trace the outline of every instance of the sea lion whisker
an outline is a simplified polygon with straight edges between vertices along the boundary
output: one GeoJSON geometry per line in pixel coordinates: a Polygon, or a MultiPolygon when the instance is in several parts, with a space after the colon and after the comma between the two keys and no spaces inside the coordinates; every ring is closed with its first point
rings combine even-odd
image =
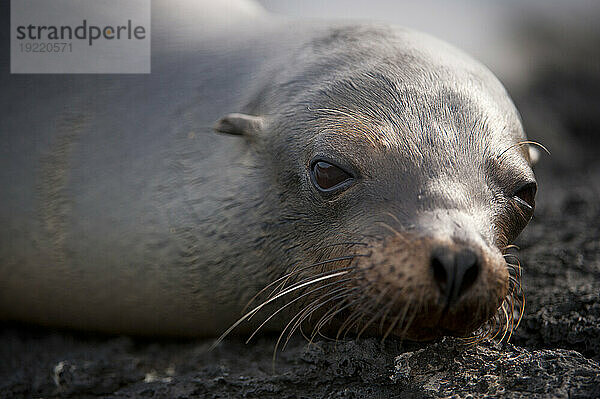
{"type": "Polygon", "coordinates": [[[509,269],[509,279],[513,279],[516,284],[520,287],[521,287],[521,282],[522,276],[520,267],[516,265],[512,265],[509,269]]]}
{"type": "MultiPolygon", "coordinates": [[[[321,322],[327,318],[327,317],[345,304],[350,296],[347,296],[333,306],[328,308],[319,318],[315,323],[313,327],[313,333],[315,329],[319,329],[321,326],[321,322]]],[[[355,288],[351,291],[353,292],[358,290],[358,287],[353,287],[355,288]]]]}
{"type": "Polygon", "coordinates": [[[268,304],[281,297],[289,293],[301,288],[327,279],[336,277],[347,274],[349,272],[347,271],[340,272],[318,278],[305,283],[294,287],[287,290],[265,301],[256,307],[251,311],[247,313],[239,319],[231,326],[211,345],[210,350],[214,349],[229,333],[249,317],[250,317],[258,311],[268,304]]]}
{"type": "Polygon", "coordinates": [[[351,331],[354,326],[356,326],[356,333],[358,338],[360,337],[359,328],[364,317],[365,317],[369,314],[371,314],[376,307],[378,303],[372,298],[372,294],[368,296],[364,296],[368,299],[368,302],[363,302],[363,305],[358,308],[358,312],[353,318],[352,323],[348,325],[345,333],[342,339],[346,339],[346,335],[351,331]]]}
{"type": "Polygon", "coordinates": [[[535,141],[528,140],[524,140],[511,145],[500,153],[497,157],[497,159],[500,159],[505,153],[511,149],[516,147],[520,147],[524,145],[533,145],[538,147],[545,151],[548,155],[551,155],[550,151],[544,146],[540,143],[535,141]]]}
{"type": "Polygon", "coordinates": [[[510,306],[510,329],[509,334],[507,338],[507,343],[510,342],[514,329],[515,319],[514,315],[515,311],[515,303],[516,299],[512,296],[511,295],[510,306]]]}
{"type": "Polygon", "coordinates": [[[340,333],[345,331],[343,338],[344,339],[349,332],[351,328],[353,321],[361,315],[364,310],[364,306],[369,306],[369,303],[365,304],[365,299],[369,300],[369,297],[364,291],[361,296],[357,297],[353,302],[348,304],[345,308],[352,306],[358,303],[361,306],[357,306],[355,310],[348,315],[345,320],[338,329],[338,334],[336,334],[336,339],[339,339],[340,333]]]}
{"type": "MultiPolygon", "coordinates": [[[[356,299],[364,297],[364,293],[361,293],[361,295],[353,298],[347,294],[346,296],[343,301],[342,301],[335,306],[327,310],[319,319],[316,323],[311,334],[311,343],[317,335],[321,335],[321,329],[328,323],[332,320],[335,315],[344,309],[350,306],[358,300],[356,299]],[[347,300],[351,299],[351,301],[347,300]]],[[[354,287],[352,291],[357,291],[360,289],[358,287],[354,287]]],[[[337,336],[335,340],[337,341],[337,336]]]]}
{"type": "MultiPolygon", "coordinates": [[[[502,329],[502,323],[500,317],[501,313],[499,312],[494,319],[494,330],[496,331],[493,336],[489,337],[489,339],[490,341],[495,340],[495,339],[500,333],[502,329]]],[[[501,309],[500,307],[499,310],[501,309]]]]}
{"type": "MultiPolygon", "coordinates": [[[[275,311],[259,325],[247,340],[246,344],[254,337],[263,326],[280,312],[289,306],[301,299],[315,292],[329,287],[333,285],[338,285],[344,282],[352,279],[345,279],[329,283],[310,290],[290,301],[275,311]]],[[[336,292],[345,288],[346,287],[340,288],[331,292],[336,292]]]]}
{"type": "Polygon", "coordinates": [[[518,328],[523,317],[525,308],[525,303],[526,299],[525,298],[525,293],[526,292],[522,291],[520,292],[521,296],[520,300],[521,304],[519,311],[519,317],[516,323],[515,328],[516,329],[518,328]]]}
{"type": "MultiPolygon", "coordinates": [[[[354,312],[348,317],[347,322],[344,333],[342,337],[343,340],[346,340],[347,336],[347,335],[351,333],[352,329],[357,323],[364,315],[366,311],[365,307],[369,307],[369,304],[365,305],[363,304],[354,312]]],[[[364,299],[362,302],[364,303],[364,299]]]]}
{"type": "Polygon", "coordinates": [[[500,308],[501,308],[502,311],[504,315],[504,321],[501,326],[502,328],[500,329],[504,332],[500,338],[499,342],[503,342],[503,341],[508,329],[508,322],[509,318],[508,313],[506,309],[506,302],[503,302],[500,308]]]}
{"type": "MultiPolygon", "coordinates": [[[[296,283],[286,288],[279,292],[274,296],[269,297],[264,301],[269,301],[274,298],[283,296],[289,293],[295,291],[299,287],[313,284],[315,282],[321,281],[325,277],[326,277],[343,272],[349,273],[353,271],[354,267],[353,266],[349,266],[340,269],[332,270],[317,274],[317,275],[307,277],[296,283]]],[[[254,314],[258,313],[258,309],[250,312],[251,314],[248,319],[252,318],[254,314]]]]}
{"type": "Polygon", "coordinates": [[[384,330],[385,323],[387,320],[388,316],[389,316],[394,304],[391,300],[390,303],[385,307],[385,311],[381,317],[380,318],[378,330],[380,334],[383,334],[384,330]]]}
{"type": "MultiPolygon", "coordinates": [[[[337,340],[335,340],[335,339],[325,335],[322,331],[318,330],[317,335],[323,339],[328,340],[326,341],[334,342],[337,344],[337,340]]],[[[309,345],[315,343],[314,340],[314,338],[310,338],[313,340],[309,341],[309,345]]],[[[337,349],[337,345],[335,346],[337,349]]]]}
{"type": "MultiPolygon", "coordinates": [[[[346,289],[349,291],[340,293],[323,301],[324,297],[322,297],[312,303],[304,310],[296,315],[286,326],[280,335],[275,347],[275,352],[286,330],[291,324],[293,321],[294,324],[287,334],[287,337],[282,348],[284,350],[294,332],[298,327],[308,316],[321,307],[325,305],[331,301],[347,296],[349,292],[353,291],[356,287],[346,289]],[[296,319],[295,323],[293,319],[296,319]]],[[[312,342],[312,340],[308,342],[312,342]]]]}
{"type": "MultiPolygon", "coordinates": [[[[334,273],[336,273],[342,271],[354,271],[356,267],[352,266],[348,266],[346,267],[345,267],[333,270],[329,270],[325,272],[319,273],[315,275],[306,277],[295,283],[286,288],[287,287],[282,287],[281,291],[278,292],[282,292],[289,289],[290,289],[311,280],[334,273]]],[[[268,298],[272,298],[271,294],[268,298]]]]}
{"type": "Polygon", "coordinates": [[[479,329],[474,332],[472,336],[468,337],[458,337],[459,340],[463,341],[465,345],[472,346],[473,346],[483,341],[485,338],[489,329],[489,321],[487,321],[485,326],[481,326],[479,329]]]}
{"type": "MultiPolygon", "coordinates": [[[[309,268],[313,266],[310,265],[300,269],[297,269],[295,266],[292,271],[288,273],[283,276],[278,278],[263,288],[250,299],[247,303],[242,310],[242,313],[246,311],[246,310],[256,299],[258,297],[268,289],[274,285],[280,282],[285,283],[285,279],[291,276],[309,268]]],[[[280,283],[271,293],[268,297],[269,298],[281,287],[280,283]]]]}
{"type": "MultiPolygon", "coordinates": [[[[305,312],[306,310],[307,314],[306,320],[310,322],[316,308],[305,308],[304,310],[305,312]]],[[[322,295],[322,296],[315,300],[312,304],[315,307],[320,307],[321,303],[322,300],[325,299],[326,295],[322,295]]],[[[348,286],[344,287],[349,290],[351,288],[348,286]]],[[[326,311],[327,312],[331,310],[331,308],[326,311]]],[[[334,308],[339,305],[337,305],[332,308],[334,308]]]]}
{"type": "Polygon", "coordinates": [[[271,286],[277,282],[300,272],[313,268],[317,266],[321,266],[330,263],[346,260],[351,260],[357,257],[362,256],[366,256],[362,254],[352,254],[348,255],[317,262],[304,267],[295,269],[271,283],[262,290],[258,295],[266,289],[271,286]]]}
{"type": "MultiPolygon", "coordinates": [[[[368,304],[363,305],[362,308],[365,314],[372,312],[372,309],[376,308],[385,296],[390,289],[387,285],[383,290],[382,289],[374,300],[371,295],[368,296],[369,300],[368,304]]],[[[365,325],[366,327],[374,321],[374,317],[376,318],[381,311],[373,314],[371,318],[365,325]]],[[[360,337],[360,331],[356,337],[360,337]]]]}
{"type": "Polygon", "coordinates": [[[484,341],[490,340],[490,338],[495,328],[496,322],[497,324],[496,316],[494,316],[493,319],[488,322],[481,333],[477,340],[475,340],[474,344],[477,344],[484,341]]]}
{"type": "Polygon", "coordinates": [[[519,276],[522,276],[522,265],[520,261],[517,257],[515,257],[517,264],[518,271],[519,276]]]}
{"type": "Polygon", "coordinates": [[[322,266],[331,263],[347,260],[351,261],[355,258],[360,257],[367,257],[371,255],[369,254],[354,253],[356,254],[345,255],[337,257],[316,262],[312,264],[293,271],[287,275],[300,272],[318,266],[322,266]]]}
{"type": "Polygon", "coordinates": [[[383,297],[381,295],[375,300],[370,299],[368,304],[364,305],[360,308],[361,312],[359,316],[354,318],[353,324],[349,324],[344,337],[352,330],[352,327],[356,325],[357,338],[360,338],[370,325],[383,313],[389,310],[393,305],[393,301],[390,301],[383,307],[378,311],[374,313],[373,311],[377,306],[383,297]],[[371,317],[368,322],[364,324],[362,328],[359,331],[360,324],[362,321],[363,317],[365,317],[371,313],[371,317]]]}
{"type": "Polygon", "coordinates": [[[487,338],[489,341],[494,340],[499,333],[500,332],[501,324],[501,314],[500,309],[499,307],[498,313],[494,316],[493,321],[493,329],[491,329],[489,334],[487,338]]]}
{"type": "MultiPolygon", "coordinates": [[[[355,305],[355,304],[363,302],[366,297],[368,297],[363,289],[360,295],[354,297],[351,301],[347,301],[343,306],[339,306],[336,310],[326,317],[323,317],[321,321],[319,322],[318,329],[322,328],[322,326],[330,322],[330,320],[338,314],[355,305]]],[[[338,331],[336,335],[336,340],[338,340],[346,325],[354,314],[354,312],[359,312],[356,310],[349,315],[343,323],[338,327],[338,331]]]]}
{"type": "MultiPolygon", "coordinates": [[[[420,304],[423,300],[419,297],[419,301],[415,303],[414,304],[410,302],[407,304],[407,308],[409,309],[413,308],[413,311],[410,313],[411,315],[408,319],[404,318],[405,319],[401,322],[405,325],[402,331],[401,336],[405,335],[408,330],[412,324],[421,307],[420,304]],[[404,320],[407,320],[405,324],[404,320]]],[[[387,329],[390,331],[386,333],[382,339],[385,339],[389,334],[391,331],[391,329],[387,329]]],[[[409,314],[407,311],[407,315],[409,314]]]]}
{"type": "MultiPolygon", "coordinates": [[[[270,283],[262,289],[255,295],[251,298],[242,311],[245,311],[254,300],[263,293],[269,288],[281,281],[293,275],[311,268],[338,261],[353,259],[358,256],[365,256],[361,254],[353,254],[355,255],[350,255],[331,259],[324,261],[317,262],[312,264],[292,271],[277,279],[270,283]]],[[[268,296],[271,297],[271,295],[268,296]]]]}
{"type": "Polygon", "coordinates": [[[397,237],[403,239],[404,243],[408,242],[404,236],[397,230],[388,224],[382,221],[377,221],[376,224],[378,224],[387,229],[391,232],[397,237]]]}
{"type": "Polygon", "coordinates": [[[515,298],[513,294],[507,302],[507,306],[506,310],[508,313],[508,321],[506,324],[506,343],[510,342],[510,338],[512,335],[515,318],[515,298]]]}
{"type": "Polygon", "coordinates": [[[384,212],[383,214],[388,216],[392,218],[398,225],[401,229],[404,229],[404,225],[396,215],[391,212],[384,212]]]}
{"type": "MultiPolygon", "coordinates": [[[[349,333],[355,327],[355,332],[357,339],[360,338],[362,332],[361,325],[364,325],[362,320],[372,314],[376,307],[376,306],[373,300],[370,300],[366,306],[361,307],[361,311],[355,319],[352,324],[348,326],[347,333],[349,333]]],[[[347,337],[344,335],[344,339],[347,337]]]]}
{"type": "Polygon", "coordinates": [[[518,280],[514,277],[509,275],[508,279],[511,286],[509,293],[509,295],[513,293],[516,288],[519,287],[520,281],[518,280]]]}
{"type": "Polygon", "coordinates": [[[382,333],[383,331],[383,327],[386,319],[393,306],[396,302],[398,298],[399,297],[405,293],[406,289],[407,288],[404,288],[400,290],[396,292],[396,293],[392,299],[389,303],[390,305],[388,309],[381,319],[379,329],[382,333]]]}
{"type": "MultiPolygon", "coordinates": [[[[301,317],[304,312],[312,307],[314,303],[317,303],[322,300],[323,296],[320,296],[319,298],[313,301],[307,305],[299,311],[292,317],[280,333],[278,338],[274,347],[272,359],[273,365],[274,365],[278,348],[286,332],[295,321],[297,319],[301,317]]],[[[345,295],[345,291],[339,294],[333,296],[345,295]]],[[[288,338],[292,335],[288,335],[288,338]]],[[[324,294],[327,295],[327,293],[324,294]]]]}
{"type": "Polygon", "coordinates": [[[493,321],[496,316],[494,315],[491,319],[486,321],[485,324],[480,327],[475,331],[473,336],[465,338],[458,338],[464,340],[466,345],[475,345],[485,340],[489,337],[491,331],[491,327],[493,323],[493,321]]]}
{"type": "MultiPolygon", "coordinates": [[[[286,287],[293,275],[298,276],[300,272],[296,272],[296,273],[288,275],[288,277],[283,281],[275,288],[272,291],[267,297],[268,299],[277,293],[283,291],[286,287]]],[[[306,277],[294,283],[290,287],[295,285],[309,280],[313,278],[325,275],[330,272],[335,272],[343,270],[346,270],[350,268],[350,266],[345,267],[320,273],[319,274],[306,277]]],[[[348,266],[350,265],[353,258],[349,260],[348,266]]],[[[314,268],[314,264],[309,266],[314,268]]]]}
{"type": "MultiPolygon", "coordinates": [[[[312,315],[317,309],[321,307],[326,303],[330,302],[331,298],[323,302],[324,298],[325,300],[327,296],[330,296],[330,293],[325,293],[310,303],[298,312],[297,316],[296,314],[297,319],[291,328],[289,336],[291,336],[291,334],[298,326],[301,323],[308,317],[312,315]]],[[[346,286],[344,291],[342,293],[335,296],[335,299],[343,298],[349,296],[347,295],[358,288],[356,287],[350,287],[346,286]]],[[[289,322],[291,323],[295,320],[293,319],[289,322]]]]}
{"type": "Polygon", "coordinates": [[[309,346],[314,345],[316,346],[319,345],[315,342],[311,342],[310,339],[310,337],[308,335],[304,330],[302,325],[301,323],[298,327],[298,329],[300,332],[302,336],[307,343],[307,347],[311,347],[309,346]]]}
{"type": "Polygon", "coordinates": [[[387,329],[382,338],[381,342],[382,344],[385,340],[393,330],[396,324],[400,321],[400,327],[404,322],[404,320],[407,314],[411,303],[410,304],[410,301],[403,306],[402,310],[399,311],[397,315],[387,329]]]}
{"type": "Polygon", "coordinates": [[[480,340],[476,342],[488,341],[492,341],[495,336],[494,331],[496,331],[496,326],[498,322],[497,317],[499,316],[495,315],[486,323],[486,327],[484,333],[481,337],[481,340],[480,340]]]}
{"type": "MultiPolygon", "coordinates": [[[[385,309],[391,305],[389,303],[387,306],[381,309],[376,313],[374,313],[370,320],[366,323],[364,325],[357,335],[358,339],[370,325],[371,324],[378,318],[380,314],[382,314],[385,309]]],[[[385,288],[381,291],[381,292],[377,297],[372,307],[376,307],[381,301],[385,296],[390,289],[389,286],[385,288]]]]}

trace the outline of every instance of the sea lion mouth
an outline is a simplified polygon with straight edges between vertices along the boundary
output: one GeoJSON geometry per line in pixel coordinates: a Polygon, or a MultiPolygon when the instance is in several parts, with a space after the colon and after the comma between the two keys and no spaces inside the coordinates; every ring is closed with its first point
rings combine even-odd
{"type": "MultiPolygon", "coordinates": [[[[474,317],[472,311],[466,310],[468,305],[453,309],[449,308],[435,314],[425,312],[419,317],[405,318],[400,321],[392,320],[383,324],[378,328],[370,328],[365,332],[370,336],[383,336],[384,339],[391,336],[411,341],[422,342],[431,341],[446,336],[451,336],[476,341],[495,338],[499,337],[501,341],[510,336],[518,326],[523,309],[521,300],[517,300],[514,294],[510,294],[503,299],[499,299],[500,306],[486,306],[487,314],[480,311],[478,316],[474,317]],[[512,306],[514,311],[509,313],[507,309],[512,306]]],[[[422,309],[423,305],[416,308],[422,309]]]]}

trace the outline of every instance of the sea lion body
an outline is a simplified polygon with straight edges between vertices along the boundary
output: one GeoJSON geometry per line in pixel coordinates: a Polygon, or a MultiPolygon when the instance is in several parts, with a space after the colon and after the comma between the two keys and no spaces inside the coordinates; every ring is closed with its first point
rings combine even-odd
{"type": "MultiPolygon", "coordinates": [[[[508,277],[500,251],[522,226],[505,233],[498,193],[491,188],[498,180],[512,184],[512,171],[490,171],[507,150],[509,163],[523,176],[532,178],[526,151],[516,144],[525,139],[516,111],[499,82],[484,67],[435,39],[405,29],[373,25],[293,22],[252,11],[225,14],[229,28],[222,28],[200,5],[184,9],[153,2],[152,73],[148,75],[9,75],[6,58],[2,63],[0,197],[0,318],[119,333],[216,336],[235,322],[250,299],[269,283],[303,266],[360,253],[386,265],[372,277],[373,265],[365,268],[364,278],[388,288],[379,291],[384,302],[398,300],[388,294],[390,283],[404,285],[402,277],[390,277],[390,248],[402,248],[407,236],[419,248],[434,248],[429,238],[454,244],[475,242],[482,257],[497,262],[479,274],[486,304],[459,305],[456,311],[474,309],[475,321],[437,329],[443,310],[438,309],[434,320],[412,322],[420,331],[409,336],[417,339],[472,330],[493,315],[507,293],[508,277]],[[348,155],[349,164],[370,166],[352,174],[358,183],[336,197],[322,196],[311,186],[310,169],[316,156],[333,161],[331,153],[348,155]],[[359,246],[338,246],[339,242],[360,242],[359,246]],[[257,116],[256,126],[245,115],[257,116]]],[[[296,280],[338,271],[341,280],[349,265],[341,260],[294,276],[296,280]]],[[[271,319],[270,328],[281,330],[298,309],[300,301],[271,319]]],[[[239,324],[238,332],[253,331],[264,319],[239,324]]],[[[411,300],[390,308],[394,314],[411,300]]],[[[415,259],[430,256],[413,249],[415,259]]],[[[375,298],[379,294],[363,287],[363,292],[375,298]]]]}

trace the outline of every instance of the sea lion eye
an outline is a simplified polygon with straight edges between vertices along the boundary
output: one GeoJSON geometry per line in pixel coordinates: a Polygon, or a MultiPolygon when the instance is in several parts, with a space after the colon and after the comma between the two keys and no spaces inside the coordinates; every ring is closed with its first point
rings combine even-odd
{"type": "Polygon", "coordinates": [[[322,191],[331,191],[339,188],[344,183],[352,180],[353,176],[339,167],[325,161],[317,161],[312,164],[311,172],[313,182],[318,189],[322,191]]]}
{"type": "Polygon", "coordinates": [[[535,195],[537,190],[537,186],[535,182],[531,182],[526,184],[521,187],[514,193],[513,198],[518,204],[523,206],[528,210],[532,210],[535,206],[535,195]]]}

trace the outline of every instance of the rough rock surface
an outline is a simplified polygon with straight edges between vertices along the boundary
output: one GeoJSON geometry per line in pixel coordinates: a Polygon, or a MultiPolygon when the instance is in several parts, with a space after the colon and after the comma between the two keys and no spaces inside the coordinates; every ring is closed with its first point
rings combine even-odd
{"type": "Polygon", "coordinates": [[[513,92],[530,136],[543,142],[552,152],[552,157],[543,157],[536,171],[540,188],[535,218],[519,241],[527,303],[525,318],[509,344],[465,345],[461,340],[445,339],[434,343],[417,345],[388,340],[383,344],[373,338],[340,342],[320,342],[310,345],[298,337],[272,362],[275,337],[263,337],[248,345],[237,339],[227,340],[213,351],[208,351],[211,342],[148,340],[48,330],[33,326],[0,324],[0,397],[152,397],[185,398],[192,397],[301,398],[478,397],[547,397],[592,398],[600,396],[600,113],[599,36],[568,36],[538,29],[527,34],[532,42],[529,48],[539,48],[536,79],[527,87],[513,92]],[[551,58],[540,43],[551,43],[551,58]]]}

